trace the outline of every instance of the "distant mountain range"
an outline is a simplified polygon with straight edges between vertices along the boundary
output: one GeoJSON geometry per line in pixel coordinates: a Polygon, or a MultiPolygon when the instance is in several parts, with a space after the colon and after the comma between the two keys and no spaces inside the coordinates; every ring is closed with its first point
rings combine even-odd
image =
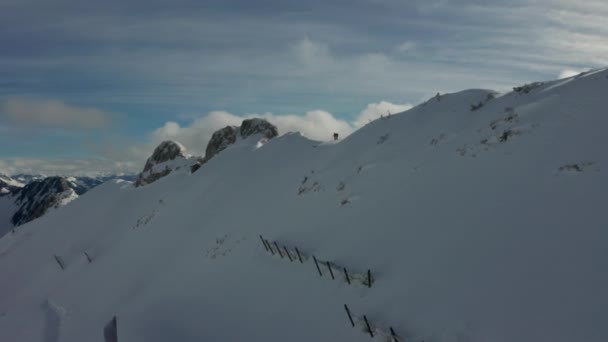
{"type": "Polygon", "coordinates": [[[131,181],[135,181],[136,175],[105,175],[96,177],[84,176],[67,176],[63,177],[55,176],[50,177],[45,175],[18,174],[11,176],[0,174],[0,237],[16,227],[35,219],[45,214],[51,209],[58,208],[68,203],[82,195],[91,189],[109,180],[120,179],[131,181]]]}

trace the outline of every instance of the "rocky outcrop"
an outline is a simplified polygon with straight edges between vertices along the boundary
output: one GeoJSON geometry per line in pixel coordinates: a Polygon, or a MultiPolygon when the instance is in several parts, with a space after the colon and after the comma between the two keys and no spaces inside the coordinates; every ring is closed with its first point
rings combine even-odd
{"type": "Polygon", "coordinates": [[[57,208],[66,204],[79,196],[70,187],[68,183],[63,177],[49,177],[42,180],[31,182],[19,190],[15,195],[15,202],[18,207],[17,211],[12,217],[11,222],[13,225],[18,226],[33,220],[43,215],[51,208],[57,208]]]}
{"type": "Polygon", "coordinates": [[[215,132],[208,143],[205,152],[205,162],[210,159],[218,153],[226,148],[230,145],[236,143],[237,137],[238,127],[232,126],[227,126],[215,132]]]}
{"type": "Polygon", "coordinates": [[[266,139],[271,139],[278,136],[278,131],[277,127],[267,121],[263,119],[255,118],[247,119],[242,122],[240,129],[240,133],[241,137],[246,138],[255,134],[262,134],[266,139]]]}
{"type": "Polygon", "coordinates": [[[137,187],[152,183],[187,164],[188,156],[187,156],[185,147],[179,143],[174,141],[165,141],[158,145],[151,156],[147,160],[144,169],[138,176],[135,185],[137,187]]]}
{"type": "MultiPolygon", "coordinates": [[[[227,126],[215,132],[207,145],[204,158],[200,162],[201,165],[205,163],[220,152],[236,142],[239,136],[244,139],[254,135],[259,134],[267,140],[278,136],[278,128],[264,119],[256,118],[244,120],[243,121],[240,127],[234,126],[227,126]]],[[[200,166],[195,167],[195,172],[200,166]]]]}

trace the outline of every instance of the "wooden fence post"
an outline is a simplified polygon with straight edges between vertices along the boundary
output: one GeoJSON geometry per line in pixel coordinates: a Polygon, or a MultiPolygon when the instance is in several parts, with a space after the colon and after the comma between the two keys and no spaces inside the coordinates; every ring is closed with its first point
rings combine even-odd
{"type": "Polygon", "coordinates": [[[373,332],[366,316],[365,314],[364,317],[363,315],[364,319],[364,320],[366,324],[368,331],[369,332],[371,337],[373,338],[374,336],[373,332]]]}
{"type": "Polygon", "coordinates": [[[352,316],[348,307],[345,303],[344,306],[344,307],[349,319],[352,326],[353,327],[355,327],[355,324],[353,320],[352,316]]]}
{"type": "Polygon", "coordinates": [[[104,338],[105,342],[118,342],[117,327],[117,319],[115,315],[110,322],[104,327],[104,338]]]}
{"type": "Polygon", "coordinates": [[[269,241],[267,240],[265,240],[266,244],[267,245],[269,249],[273,256],[274,254],[275,256],[275,253],[269,241]]]}
{"type": "Polygon", "coordinates": [[[398,339],[397,335],[392,327],[390,327],[391,336],[393,340],[393,342],[399,342],[398,339]]]}
{"type": "Polygon", "coordinates": [[[284,246],[285,253],[286,253],[291,263],[292,261],[293,263],[293,260],[287,248],[284,246]]]}
{"type": "Polygon", "coordinates": [[[54,256],[54,257],[56,261],[62,270],[65,270],[65,265],[59,256],[55,255],[54,256]]]}
{"type": "Polygon", "coordinates": [[[326,264],[329,270],[330,274],[332,278],[332,280],[335,279],[334,276],[331,266],[330,262],[328,261],[327,260],[326,264]]]}
{"type": "Polygon", "coordinates": [[[369,268],[367,273],[368,277],[368,287],[371,288],[372,282],[371,274],[371,270],[369,268]]]}
{"type": "Polygon", "coordinates": [[[318,264],[318,262],[315,256],[313,254],[313,257],[315,264],[320,276],[322,277],[322,273],[318,264]]]}
{"type": "Polygon", "coordinates": [[[298,258],[301,263],[303,263],[300,253],[297,247],[295,247],[296,253],[297,251],[298,258]]]}
{"type": "Polygon", "coordinates": [[[276,241],[275,240],[274,244],[277,249],[278,252],[281,257],[282,259],[283,257],[283,256],[279,247],[276,241]]]}
{"type": "Polygon", "coordinates": [[[347,270],[344,266],[344,271],[346,279],[349,285],[351,284],[350,278],[348,274],[347,270]]]}
{"type": "Polygon", "coordinates": [[[269,250],[268,246],[267,246],[265,241],[262,236],[263,235],[259,235],[260,238],[267,252],[269,251],[269,250]]]}

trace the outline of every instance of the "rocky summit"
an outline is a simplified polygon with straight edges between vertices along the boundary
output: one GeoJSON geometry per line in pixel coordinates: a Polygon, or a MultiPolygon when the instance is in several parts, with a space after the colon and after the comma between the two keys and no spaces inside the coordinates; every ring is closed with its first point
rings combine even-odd
{"type": "Polygon", "coordinates": [[[188,157],[186,153],[186,148],[178,142],[170,140],[166,140],[156,147],[153,153],[147,160],[143,170],[138,177],[135,184],[137,186],[142,186],[153,182],[169,174],[173,170],[181,167],[184,162],[188,157]]]}

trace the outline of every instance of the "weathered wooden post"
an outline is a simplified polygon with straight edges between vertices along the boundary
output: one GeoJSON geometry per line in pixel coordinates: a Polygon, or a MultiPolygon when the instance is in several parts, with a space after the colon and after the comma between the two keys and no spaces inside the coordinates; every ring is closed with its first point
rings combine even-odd
{"type": "Polygon", "coordinates": [[[276,241],[275,240],[274,244],[278,252],[281,257],[282,259],[283,257],[282,253],[281,251],[276,241]]]}
{"type": "Polygon", "coordinates": [[[265,240],[266,244],[268,247],[272,255],[275,255],[275,253],[269,241],[267,240],[265,240]]]}
{"type": "Polygon", "coordinates": [[[366,324],[368,331],[369,332],[371,337],[373,338],[374,336],[373,332],[366,316],[365,314],[364,317],[363,315],[364,319],[364,320],[366,324]]]}
{"type": "Polygon", "coordinates": [[[334,276],[331,266],[330,262],[328,261],[327,260],[326,264],[329,270],[332,280],[335,279],[334,276]]]}
{"type": "Polygon", "coordinates": [[[285,253],[286,253],[291,263],[292,261],[293,263],[293,260],[287,248],[284,246],[285,253]]]}
{"type": "Polygon", "coordinates": [[[104,336],[105,342],[118,342],[117,329],[117,319],[115,315],[110,322],[104,327],[104,336]]]}
{"type": "Polygon", "coordinates": [[[344,271],[346,279],[349,285],[351,284],[350,278],[348,274],[347,270],[344,266],[344,271]]]}
{"type": "Polygon", "coordinates": [[[372,282],[371,274],[371,270],[369,268],[367,273],[368,277],[368,287],[371,288],[372,282]]]}
{"type": "Polygon", "coordinates": [[[295,247],[296,253],[297,251],[298,258],[301,263],[303,263],[300,253],[297,247],[295,247]]]}
{"type": "Polygon", "coordinates": [[[349,319],[352,326],[353,327],[355,327],[355,324],[353,320],[352,316],[348,307],[345,303],[344,306],[344,307],[349,319]]]}
{"type": "Polygon", "coordinates": [[[92,261],[92,259],[89,254],[85,251],[84,250],[84,255],[85,255],[89,263],[93,262],[92,261]]]}
{"type": "Polygon", "coordinates": [[[393,342],[399,342],[398,337],[393,328],[391,326],[390,328],[391,336],[393,340],[393,342]]]}
{"type": "Polygon", "coordinates": [[[62,270],[65,270],[65,265],[61,259],[58,255],[54,255],[54,257],[56,261],[62,270]]]}
{"type": "Polygon", "coordinates": [[[315,256],[313,254],[313,259],[315,263],[317,269],[320,276],[322,277],[322,273],[318,264],[318,262],[315,256]]]}
{"type": "Polygon", "coordinates": [[[265,241],[262,236],[263,235],[259,235],[260,238],[267,252],[269,251],[269,250],[268,246],[267,246],[265,241]]]}

